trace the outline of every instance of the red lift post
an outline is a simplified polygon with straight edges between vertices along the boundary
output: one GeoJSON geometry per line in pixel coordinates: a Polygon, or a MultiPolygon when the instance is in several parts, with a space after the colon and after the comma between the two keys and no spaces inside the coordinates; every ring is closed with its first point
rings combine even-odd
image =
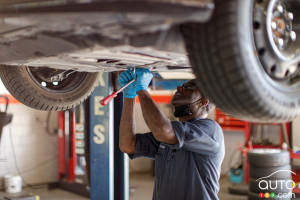
{"type": "Polygon", "coordinates": [[[59,127],[58,148],[58,156],[59,164],[58,162],[59,177],[60,179],[64,179],[70,182],[73,182],[75,178],[75,172],[77,160],[76,157],[76,140],[75,119],[75,115],[74,111],[60,111],[59,114],[59,127]]]}

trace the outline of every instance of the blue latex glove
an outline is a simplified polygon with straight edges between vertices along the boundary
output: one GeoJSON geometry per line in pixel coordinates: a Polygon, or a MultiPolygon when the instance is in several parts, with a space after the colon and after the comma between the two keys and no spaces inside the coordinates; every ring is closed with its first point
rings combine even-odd
{"type": "Polygon", "coordinates": [[[141,90],[147,90],[148,87],[153,77],[153,75],[149,69],[141,68],[137,68],[135,73],[136,75],[136,81],[134,83],[136,93],[141,90]]]}
{"type": "MultiPolygon", "coordinates": [[[[132,69],[128,69],[128,70],[121,73],[118,78],[118,82],[120,87],[122,87],[132,80],[136,78],[136,74],[134,73],[132,69]]],[[[135,86],[135,81],[125,89],[123,91],[124,97],[129,98],[135,98],[137,96],[135,86]]]]}
{"type": "Polygon", "coordinates": [[[135,74],[133,70],[129,69],[126,71],[121,73],[118,78],[118,82],[120,86],[121,87],[122,87],[132,80],[135,79],[137,80],[130,85],[123,91],[124,93],[124,97],[129,98],[134,98],[137,96],[137,92],[141,90],[147,90],[148,87],[153,77],[153,75],[149,69],[139,68],[138,67],[135,71],[135,74]]]}

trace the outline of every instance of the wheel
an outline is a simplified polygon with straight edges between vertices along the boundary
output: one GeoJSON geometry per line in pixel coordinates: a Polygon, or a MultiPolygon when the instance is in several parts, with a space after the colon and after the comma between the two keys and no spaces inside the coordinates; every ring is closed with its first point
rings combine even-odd
{"type": "Polygon", "coordinates": [[[70,71],[66,71],[47,68],[17,67],[9,66],[0,66],[0,76],[3,83],[11,94],[22,103],[32,108],[40,110],[50,110],[48,111],[64,110],[72,108],[84,101],[92,92],[97,81],[98,73],[93,73],[70,71]]]}
{"type": "Polygon", "coordinates": [[[250,151],[249,151],[247,155],[248,160],[251,166],[260,168],[277,167],[288,165],[290,164],[290,155],[288,151],[283,151],[279,149],[255,149],[250,151]]]}
{"type": "Polygon", "coordinates": [[[300,76],[299,72],[300,64],[300,37],[296,37],[300,33],[299,24],[300,20],[299,15],[300,1],[278,0],[215,0],[215,10],[211,20],[207,24],[191,23],[182,25],[181,29],[190,61],[197,78],[199,88],[203,95],[208,97],[223,111],[242,119],[254,121],[266,122],[270,121],[277,122],[281,122],[293,119],[300,114],[300,76]]]}

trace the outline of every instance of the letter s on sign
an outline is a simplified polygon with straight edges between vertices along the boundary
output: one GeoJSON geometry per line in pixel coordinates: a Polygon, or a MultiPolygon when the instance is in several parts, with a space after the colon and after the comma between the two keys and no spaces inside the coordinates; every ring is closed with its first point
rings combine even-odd
{"type": "Polygon", "coordinates": [[[99,125],[95,125],[94,128],[94,133],[93,140],[95,144],[103,144],[105,141],[105,137],[104,133],[105,129],[103,125],[97,124],[99,125]]]}

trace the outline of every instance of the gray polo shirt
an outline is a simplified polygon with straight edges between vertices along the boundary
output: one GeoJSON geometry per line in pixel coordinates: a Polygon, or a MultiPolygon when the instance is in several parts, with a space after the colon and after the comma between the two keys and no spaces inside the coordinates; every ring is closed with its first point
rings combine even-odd
{"type": "Polygon", "coordinates": [[[159,142],[153,137],[152,133],[140,134],[136,134],[136,148],[134,154],[129,155],[131,159],[139,157],[147,157],[155,159],[155,180],[153,200],[218,200],[220,170],[224,155],[224,143],[223,132],[221,128],[215,121],[208,119],[202,119],[198,118],[186,122],[172,121],[172,125],[177,138],[179,142],[175,145],[171,145],[159,142]]]}

